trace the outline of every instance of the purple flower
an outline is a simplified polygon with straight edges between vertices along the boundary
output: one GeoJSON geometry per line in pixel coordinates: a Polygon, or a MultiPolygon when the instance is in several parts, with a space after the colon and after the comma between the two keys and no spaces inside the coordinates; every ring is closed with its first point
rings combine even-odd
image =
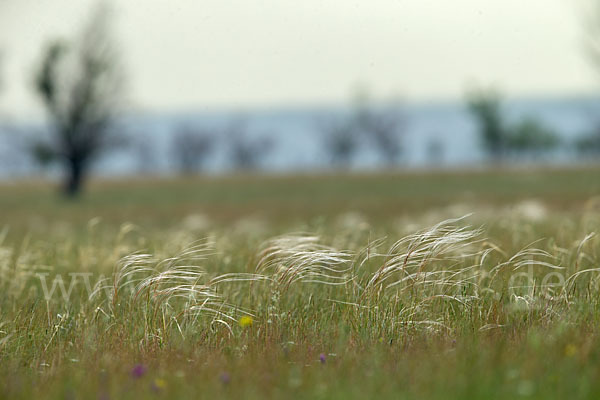
{"type": "Polygon", "coordinates": [[[137,379],[142,378],[140,377],[144,376],[147,371],[147,367],[142,364],[137,364],[132,368],[131,373],[132,378],[137,379]]]}
{"type": "Polygon", "coordinates": [[[231,379],[230,374],[226,372],[223,372],[220,376],[220,381],[221,381],[223,385],[228,385],[231,379]]]}
{"type": "Polygon", "coordinates": [[[325,364],[326,362],[326,355],[323,353],[322,352],[319,356],[319,361],[320,359],[321,364],[325,364]]]}

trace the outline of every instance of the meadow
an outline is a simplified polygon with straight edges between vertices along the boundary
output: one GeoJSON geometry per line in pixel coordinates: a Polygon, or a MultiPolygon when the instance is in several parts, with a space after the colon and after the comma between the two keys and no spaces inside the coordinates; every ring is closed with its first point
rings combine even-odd
{"type": "Polygon", "coordinates": [[[600,168],[518,169],[330,175],[197,177],[169,179],[92,180],[80,200],[62,199],[53,184],[41,182],[0,183],[0,398],[96,398],[100,399],[155,398],[444,398],[597,398],[600,394],[600,216],[600,168]]]}

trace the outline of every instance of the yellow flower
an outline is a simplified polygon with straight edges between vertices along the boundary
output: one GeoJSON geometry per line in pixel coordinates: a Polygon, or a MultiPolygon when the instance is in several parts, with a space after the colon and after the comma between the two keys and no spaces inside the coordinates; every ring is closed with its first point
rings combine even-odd
{"type": "Polygon", "coordinates": [[[565,348],[565,354],[567,357],[571,357],[574,356],[577,352],[577,347],[573,344],[568,344],[565,348]]]}
{"type": "Polygon", "coordinates": [[[167,388],[167,382],[163,379],[158,378],[154,380],[154,387],[159,390],[163,390],[167,388]]]}
{"type": "Polygon", "coordinates": [[[246,316],[242,316],[239,320],[239,325],[243,328],[251,327],[253,323],[253,321],[252,317],[245,315],[246,316]]]}

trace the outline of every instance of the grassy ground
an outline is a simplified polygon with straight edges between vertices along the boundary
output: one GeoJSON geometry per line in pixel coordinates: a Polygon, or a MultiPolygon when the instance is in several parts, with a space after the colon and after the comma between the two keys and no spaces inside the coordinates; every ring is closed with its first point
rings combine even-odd
{"type": "Polygon", "coordinates": [[[61,398],[222,397],[375,398],[597,398],[600,393],[600,239],[590,234],[600,229],[600,169],[494,171],[330,176],[196,178],[92,183],[83,198],[76,202],[60,199],[51,185],[36,183],[0,186],[0,398],[61,398]]]}

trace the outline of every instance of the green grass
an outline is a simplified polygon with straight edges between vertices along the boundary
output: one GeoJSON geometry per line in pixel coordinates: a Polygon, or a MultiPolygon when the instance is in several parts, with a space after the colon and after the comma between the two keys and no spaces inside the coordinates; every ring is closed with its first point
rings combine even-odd
{"type": "Polygon", "coordinates": [[[84,196],[75,202],[60,198],[52,185],[34,182],[0,187],[0,398],[289,398],[597,398],[600,393],[600,238],[586,235],[600,230],[600,169],[591,168],[563,170],[522,170],[280,177],[240,176],[235,177],[92,182],[84,196]],[[65,300],[58,285],[52,297],[45,296],[41,272],[49,289],[61,277],[67,290],[76,272],[78,280],[65,300]],[[136,364],[145,367],[140,377],[131,376],[136,364]],[[470,217],[431,226],[473,212],[470,217]],[[239,323],[244,316],[251,316],[251,325],[239,323]]]}

